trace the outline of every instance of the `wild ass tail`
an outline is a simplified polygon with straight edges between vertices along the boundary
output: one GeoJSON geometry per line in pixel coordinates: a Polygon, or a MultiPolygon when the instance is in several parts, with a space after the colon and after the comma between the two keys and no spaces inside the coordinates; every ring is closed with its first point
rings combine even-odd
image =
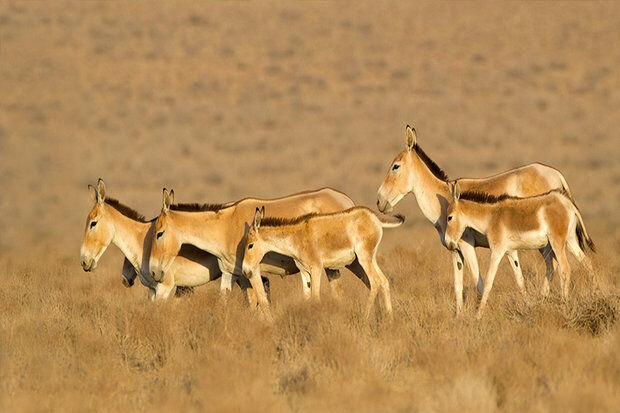
{"type": "Polygon", "coordinates": [[[385,228],[392,228],[397,227],[403,224],[405,220],[405,217],[399,214],[395,215],[383,215],[381,216],[377,214],[376,215],[380,222],[382,227],[385,228]]]}
{"type": "Polygon", "coordinates": [[[558,171],[558,173],[562,186],[562,193],[570,199],[573,204],[577,207],[576,203],[573,197],[567,182],[562,173],[558,171]]]}
{"type": "Polygon", "coordinates": [[[576,233],[581,250],[585,252],[585,244],[589,247],[592,252],[596,252],[595,244],[588,234],[585,227],[581,214],[578,208],[573,204],[575,207],[575,215],[577,216],[578,220],[576,227],[576,233]]]}

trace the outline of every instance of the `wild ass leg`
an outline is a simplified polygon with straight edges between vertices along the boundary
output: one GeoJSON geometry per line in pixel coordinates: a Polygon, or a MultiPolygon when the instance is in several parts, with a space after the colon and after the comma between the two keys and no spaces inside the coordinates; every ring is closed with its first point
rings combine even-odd
{"type": "Polygon", "coordinates": [[[456,313],[458,317],[461,313],[463,305],[463,263],[460,255],[458,251],[451,251],[452,257],[454,276],[454,286],[456,302],[456,313]]]}
{"type": "Polygon", "coordinates": [[[269,301],[267,298],[264,288],[261,275],[258,273],[253,273],[249,279],[253,289],[257,297],[258,305],[264,312],[268,319],[272,319],[271,315],[269,301]]]}
{"type": "Polygon", "coordinates": [[[524,278],[523,278],[521,266],[518,259],[518,254],[516,250],[506,251],[506,256],[509,261],[514,274],[517,285],[521,293],[524,297],[527,295],[524,283],[524,278]]]}
{"type": "Polygon", "coordinates": [[[323,266],[319,266],[312,269],[311,274],[311,291],[312,297],[316,302],[320,301],[320,291],[321,279],[325,273],[323,266]]]}
{"type": "Polygon", "coordinates": [[[379,283],[381,290],[383,298],[385,308],[389,318],[392,318],[392,306],[390,294],[390,286],[389,281],[378,265],[377,261],[375,256],[372,261],[373,261],[373,270],[377,275],[379,279],[379,283]]]}
{"type": "Polygon", "coordinates": [[[477,314],[477,319],[481,319],[488,300],[489,295],[492,288],[495,276],[500,262],[504,254],[505,250],[501,249],[502,250],[491,250],[491,256],[488,270],[484,285],[484,290],[480,304],[477,314]]]}
{"type": "Polygon", "coordinates": [[[220,284],[220,292],[225,295],[228,292],[232,290],[232,285],[235,280],[235,278],[232,273],[223,271],[222,274],[220,284]]]}
{"type": "Polygon", "coordinates": [[[551,243],[554,252],[557,258],[558,262],[562,295],[565,300],[568,299],[570,286],[570,276],[571,270],[565,253],[564,244],[556,241],[551,243]]]}
{"type": "Polygon", "coordinates": [[[332,295],[337,299],[341,298],[342,293],[341,288],[341,274],[339,270],[329,269],[325,269],[332,295]]]}
{"type": "Polygon", "coordinates": [[[175,278],[173,273],[169,273],[163,283],[157,283],[155,290],[155,295],[154,299],[159,300],[167,300],[171,292],[175,291],[175,278]]]}
{"type": "Polygon", "coordinates": [[[540,254],[542,255],[545,261],[546,267],[546,271],[545,278],[543,281],[543,285],[541,289],[541,293],[543,297],[547,297],[550,291],[550,283],[552,282],[555,270],[554,253],[549,244],[543,248],[539,249],[540,254]]]}
{"type": "Polygon", "coordinates": [[[459,242],[459,248],[462,254],[462,258],[468,266],[470,272],[474,283],[477,287],[478,295],[479,299],[482,294],[484,286],[482,278],[480,274],[479,267],[474,245],[475,245],[475,241],[468,236],[467,239],[464,236],[459,242]]]}
{"type": "Polygon", "coordinates": [[[303,294],[305,299],[308,300],[311,298],[311,285],[312,285],[310,272],[309,272],[305,270],[300,270],[300,274],[302,283],[302,288],[303,294]]]}
{"type": "Polygon", "coordinates": [[[585,268],[588,273],[590,278],[596,289],[600,288],[599,287],[598,279],[596,276],[590,259],[584,252],[580,247],[578,241],[576,237],[570,237],[567,241],[567,245],[569,250],[585,268]]]}
{"type": "Polygon", "coordinates": [[[346,267],[358,277],[367,287],[370,291],[366,309],[366,318],[368,318],[370,314],[374,300],[377,294],[377,289],[376,282],[374,282],[364,266],[360,262],[359,254],[355,261],[346,267]]]}

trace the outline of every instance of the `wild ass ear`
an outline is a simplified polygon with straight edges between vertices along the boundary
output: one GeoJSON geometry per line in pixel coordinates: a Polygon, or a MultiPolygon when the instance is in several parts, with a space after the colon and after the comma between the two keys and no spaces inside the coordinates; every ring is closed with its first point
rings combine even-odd
{"type": "Polygon", "coordinates": [[[261,215],[261,219],[265,218],[265,206],[263,205],[260,210],[261,215]]]}
{"type": "Polygon", "coordinates": [[[98,194],[97,190],[93,185],[89,184],[88,183],[88,188],[94,201],[94,202],[98,202],[98,194]]]}
{"type": "Polygon", "coordinates": [[[253,224],[253,227],[257,230],[260,226],[262,218],[264,211],[264,205],[260,210],[257,206],[255,213],[253,224]]]}
{"type": "Polygon", "coordinates": [[[106,190],[104,181],[100,178],[98,180],[97,193],[98,195],[97,200],[99,203],[103,203],[105,199],[106,190]]]}
{"type": "Polygon", "coordinates": [[[417,142],[417,137],[416,132],[414,128],[408,125],[406,127],[406,145],[409,150],[412,150],[414,146],[417,142]]]}
{"type": "Polygon", "coordinates": [[[170,209],[170,207],[173,203],[174,198],[174,194],[173,189],[169,194],[166,188],[163,188],[163,201],[162,212],[164,213],[168,213],[170,209]]]}
{"type": "Polygon", "coordinates": [[[461,193],[459,182],[455,181],[451,183],[451,192],[454,200],[457,201],[459,200],[461,193]]]}

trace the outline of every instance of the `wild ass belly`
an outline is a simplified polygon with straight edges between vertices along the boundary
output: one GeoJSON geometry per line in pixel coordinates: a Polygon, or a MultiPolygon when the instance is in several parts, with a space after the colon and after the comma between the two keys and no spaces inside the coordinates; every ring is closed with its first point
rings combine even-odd
{"type": "Polygon", "coordinates": [[[331,249],[327,251],[323,251],[321,257],[322,263],[324,268],[335,269],[339,269],[351,264],[356,258],[355,250],[351,247],[346,247],[348,248],[331,249]]]}
{"type": "Polygon", "coordinates": [[[510,234],[507,238],[506,246],[508,250],[525,249],[539,249],[544,247],[549,243],[546,231],[536,230],[534,231],[521,231],[510,234]]]}

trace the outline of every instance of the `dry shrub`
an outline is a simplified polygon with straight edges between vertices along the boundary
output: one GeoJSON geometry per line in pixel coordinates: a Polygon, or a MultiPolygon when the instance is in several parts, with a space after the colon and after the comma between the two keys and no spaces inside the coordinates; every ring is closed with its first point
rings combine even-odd
{"type": "Polygon", "coordinates": [[[620,300],[620,296],[610,294],[605,296],[595,295],[591,295],[577,298],[568,305],[564,315],[565,319],[564,327],[574,329],[596,336],[610,330],[617,321],[617,316],[620,300]]]}

